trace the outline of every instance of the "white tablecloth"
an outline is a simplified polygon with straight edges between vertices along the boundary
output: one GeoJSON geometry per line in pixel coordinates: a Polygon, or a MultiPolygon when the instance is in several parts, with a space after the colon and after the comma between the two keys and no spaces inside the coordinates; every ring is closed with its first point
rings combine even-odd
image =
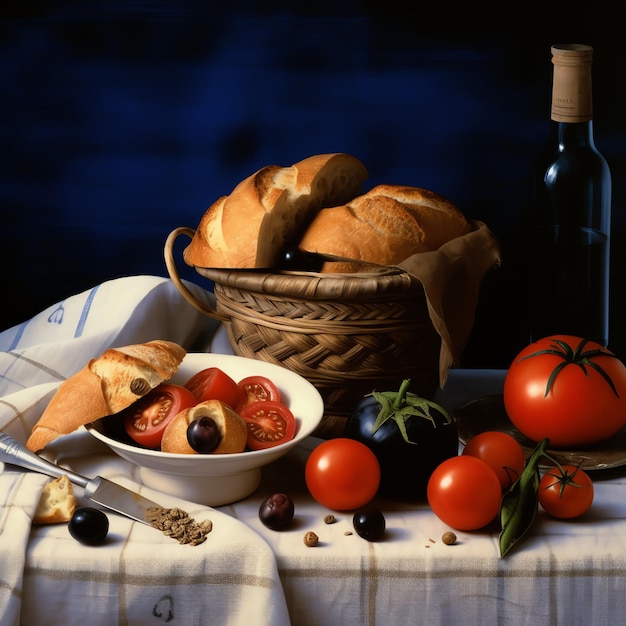
{"type": "MultiPolygon", "coordinates": [[[[386,518],[387,530],[383,542],[369,543],[351,533],[351,513],[333,513],[339,522],[329,526],[322,520],[329,512],[314,502],[306,492],[302,471],[309,450],[302,446],[267,471],[260,491],[244,501],[223,509],[262,535],[274,550],[293,623],[304,625],[349,624],[375,624],[474,625],[478,624],[592,626],[623,624],[626,620],[626,478],[622,470],[609,470],[593,474],[596,495],[592,510],[576,521],[556,521],[540,510],[531,534],[503,559],[498,556],[498,530],[457,533],[458,543],[449,547],[440,540],[447,527],[423,504],[410,505],[380,500],[376,501],[386,518]],[[285,490],[292,494],[296,503],[296,524],[292,529],[278,533],[264,528],[257,518],[258,507],[264,496],[275,490],[285,490]],[[320,536],[320,546],[307,549],[301,540],[306,530],[313,530],[320,536]]],[[[467,399],[501,391],[504,371],[453,370],[440,402],[452,408],[467,399]]]]}
{"type": "MultiPolygon", "coordinates": [[[[594,473],[596,496],[592,509],[581,519],[567,522],[550,519],[540,511],[532,533],[504,559],[498,557],[497,529],[469,533],[459,532],[457,545],[443,545],[441,535],[449,529],[424,505],[377,500],[387,520],[385,540],[372,544],[352,533],[351,514],[333,512],[338,521],[331,525],[323,523],[328,511],[310,499],[304,484],[303,471],[308,453],[319,441],[311,438],[265,471],[260,490],[242,502],[212,510],[183,502],[194,514],[213,518],[215,529],[206,544],[197,547],[181,546],[147,527],[111,514],[111,541],[102,548],[86,548],[71,540],[64,525],[29,529],[34,500],[45,479],[37,475],[4,470],[0,477],[2,484],[0,507],[0,624],[20,624],[30,624],[118,623],[153,624],[168,621],[181,624],[282,624],[306,625],[469,624],[599,626],[625,623],[626,610],[626,479],[622,468],[594,473]],[[258,519],[258,508],[264,497],[275,491],[288,491],[296,503],[294,525],[279,533],[265,528],[258,519]],[[313,549],[304,545],[303,536],[309,529],[317,533],[321,543],[313,549]]],[[[84,473],[100,472],[122,482],[137,482],[134,470],[82,433],[57,446],[64,463],[84,473]]],[[[453,370],[440,401],[451,409],[465,399],[499,391],[504,373],[500,371],[453,370]]],[[[17,434],[24,416],[39,409],[26,407],[20,418],[6,396],[0,400],[0,415],[14,414],[8,425],[17,434]]],[[[176,498],[142,489],[167,505],[176,498]]],[[[202,326],[202,321],[181,305],[183,311],[202,326]]],[[[10,377],[10,367],[3,365],[4,377],[10,377]]]]}
{"type": "MultiPolygon", "coordinates": [[[[87,476],[101,475],[134,488],[165,507],[180,506],[196,519],[210,518],[214,528],[201,546],[182,545],[149,526],[109,513],[110,531],[105,546],[87,547],[70,538],[66,524],[36,527],[30,523],[46,477],[4,465],[0,480],[0,625],[40,625],[183,624],[286,624],[290,622],[273,552],[259,534],[227,514],[141,487],[135,468],[113,455],[84,431],[54,441],[45,456],[87,476]]],[[[0,428],[23,443],[59,383],[109,347],[161,338],[175,341],[189,350],[206,342],[216,326],[185,302],[171,282],[163,278],[142,276],[114,280],[58,303],[27,322],[0,334],[0,428]]],[[[90,505],[76,488],[79,504],[90,505]]]]}

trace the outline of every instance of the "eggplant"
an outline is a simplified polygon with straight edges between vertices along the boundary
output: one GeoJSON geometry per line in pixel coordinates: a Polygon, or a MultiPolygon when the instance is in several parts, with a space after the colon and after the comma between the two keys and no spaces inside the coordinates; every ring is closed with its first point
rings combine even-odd
{"type": "Polygon", "coordinates": [[[445,460],[458,454],[458,434],[455,421],[440,405],[408,391],[411,380],[407,379],[402,382],[398,391],[374,391],[363,398],[354,409],[347,421],[344,436],[360,441],[369,447],[377,457],[381,470],[381,480],[378,495],[386,498],[407,501],[425,501],[428,480],[436,467],[445,460]]]}

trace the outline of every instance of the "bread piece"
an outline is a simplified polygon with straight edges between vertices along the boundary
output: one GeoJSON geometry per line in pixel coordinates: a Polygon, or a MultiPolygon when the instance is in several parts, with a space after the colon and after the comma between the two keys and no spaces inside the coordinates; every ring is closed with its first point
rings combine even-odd
{"type": "MultiPolygon", "coordinates": [[[[447,241],[466,234],[472,229],[471,224],[453,203],[436,193],[422,188],[392,185],[380,185],[342,206],[322,209],[315,217],[301,240],[300,247],[304,250],[366,261],[383,265],[394,265],[417,253],[436,250],[447,241]]],[[[330,262],[323,265],[322,272],[350,272],[366,270],[365,266],[340,262],[330,262]]]]}
{"type": "Polygon", "coordinates": [[[217,447],[213,450],[211,454],[226,454],[243,452],[245,448],[247,439],[247,425],[243,418],[228,405],[218,400],[213,399],[202,402],[177,414],[164,431],[161,443],[161,452],[188,454],[199,454],[189,444],[187,438],[187,428],[195,420],[207,416],[213,418],[221,434],[221,439],[217,447]]]}
{"type": "Polygon", "coordinates": [[[116,413],[127,407],[160,383],[170,378],[177,370],[186,352],[180,345],[170,342],[157,340],[144,344],[136,344],[108,350],[88,365],[90,371],[106,383],[103,387],[104,398],[111,413],[116,413]]]}
{"type": "Polygon", "coordinates": [[[37,451],[59,436],[73,432],[81,426],[124,409],[162,382],[169,379],[177,370],[186,352],[180,345],[168,341],[156,340],[143,344],[138,344],[108,349],[99,357],[90,361],[85,367],[62,383],[34,427],[25,445],[32,451],[37,451]]]}
{"type": "Polygon", "coordinates": [[[73,487],[67,475],[63,475],[50,481],[44,486],[33,520],[33,524],[52,524],[64,522],[68,522],[72,517],[74,513],[76,504],[73,487]]]}
{"type": "Polygon", "coordinates": [[[360,193],[362,184],[368,175],[366,168],[356,157],[342,153],[314,155],[289,167],[270,165],[261,169],[238,184],[230,195],[219,198],[204,214],[190,244],[183,252],[184,261],[191,266],[210,268],[270,268],[278,266],[281,254],[291,241],[297,244],[309,223],[321,208],[344,203],[360,193]]]}

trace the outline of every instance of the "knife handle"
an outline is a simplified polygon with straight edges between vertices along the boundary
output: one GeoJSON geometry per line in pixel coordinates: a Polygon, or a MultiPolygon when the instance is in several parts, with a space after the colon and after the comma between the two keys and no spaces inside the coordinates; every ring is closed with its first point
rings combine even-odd
{"type": "Polygon", "coordinates": [[[0,453],[9,458],[1,459],[18,466],[54,477],[59,477],[66,474],[71,482],[84,488],[90,480],[82,476],[48,461],[29,450],[23,445],[6,433],[0,431],[0,453]]]}

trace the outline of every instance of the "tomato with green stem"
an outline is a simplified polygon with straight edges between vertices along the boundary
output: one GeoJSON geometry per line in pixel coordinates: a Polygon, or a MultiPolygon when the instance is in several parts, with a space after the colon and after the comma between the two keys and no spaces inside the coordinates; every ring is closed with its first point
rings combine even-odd
{"type": "Polygon", "coordinates": [[[508,416],[515,427],[530,440],[538,442],[547,437],[552,448],[570,448],[588,446],[605,440],[616,434],[626,423],[626,366],[614,353],[598,344],[582,338],[568,335],[555,335],[530,344],[517,355],[506,374],[503,392],[504,405],[508,416]]]}
{"type": "Polygon", "coordinates": [[[572,465],[560,465],[546,472],[540,480],[538,488],[538,499],[541,506],[549,515],[561,519],[571,519],[579,517],[591,507],[594,497],[594,487],[590,476],[578,466],[572,465]]]}

